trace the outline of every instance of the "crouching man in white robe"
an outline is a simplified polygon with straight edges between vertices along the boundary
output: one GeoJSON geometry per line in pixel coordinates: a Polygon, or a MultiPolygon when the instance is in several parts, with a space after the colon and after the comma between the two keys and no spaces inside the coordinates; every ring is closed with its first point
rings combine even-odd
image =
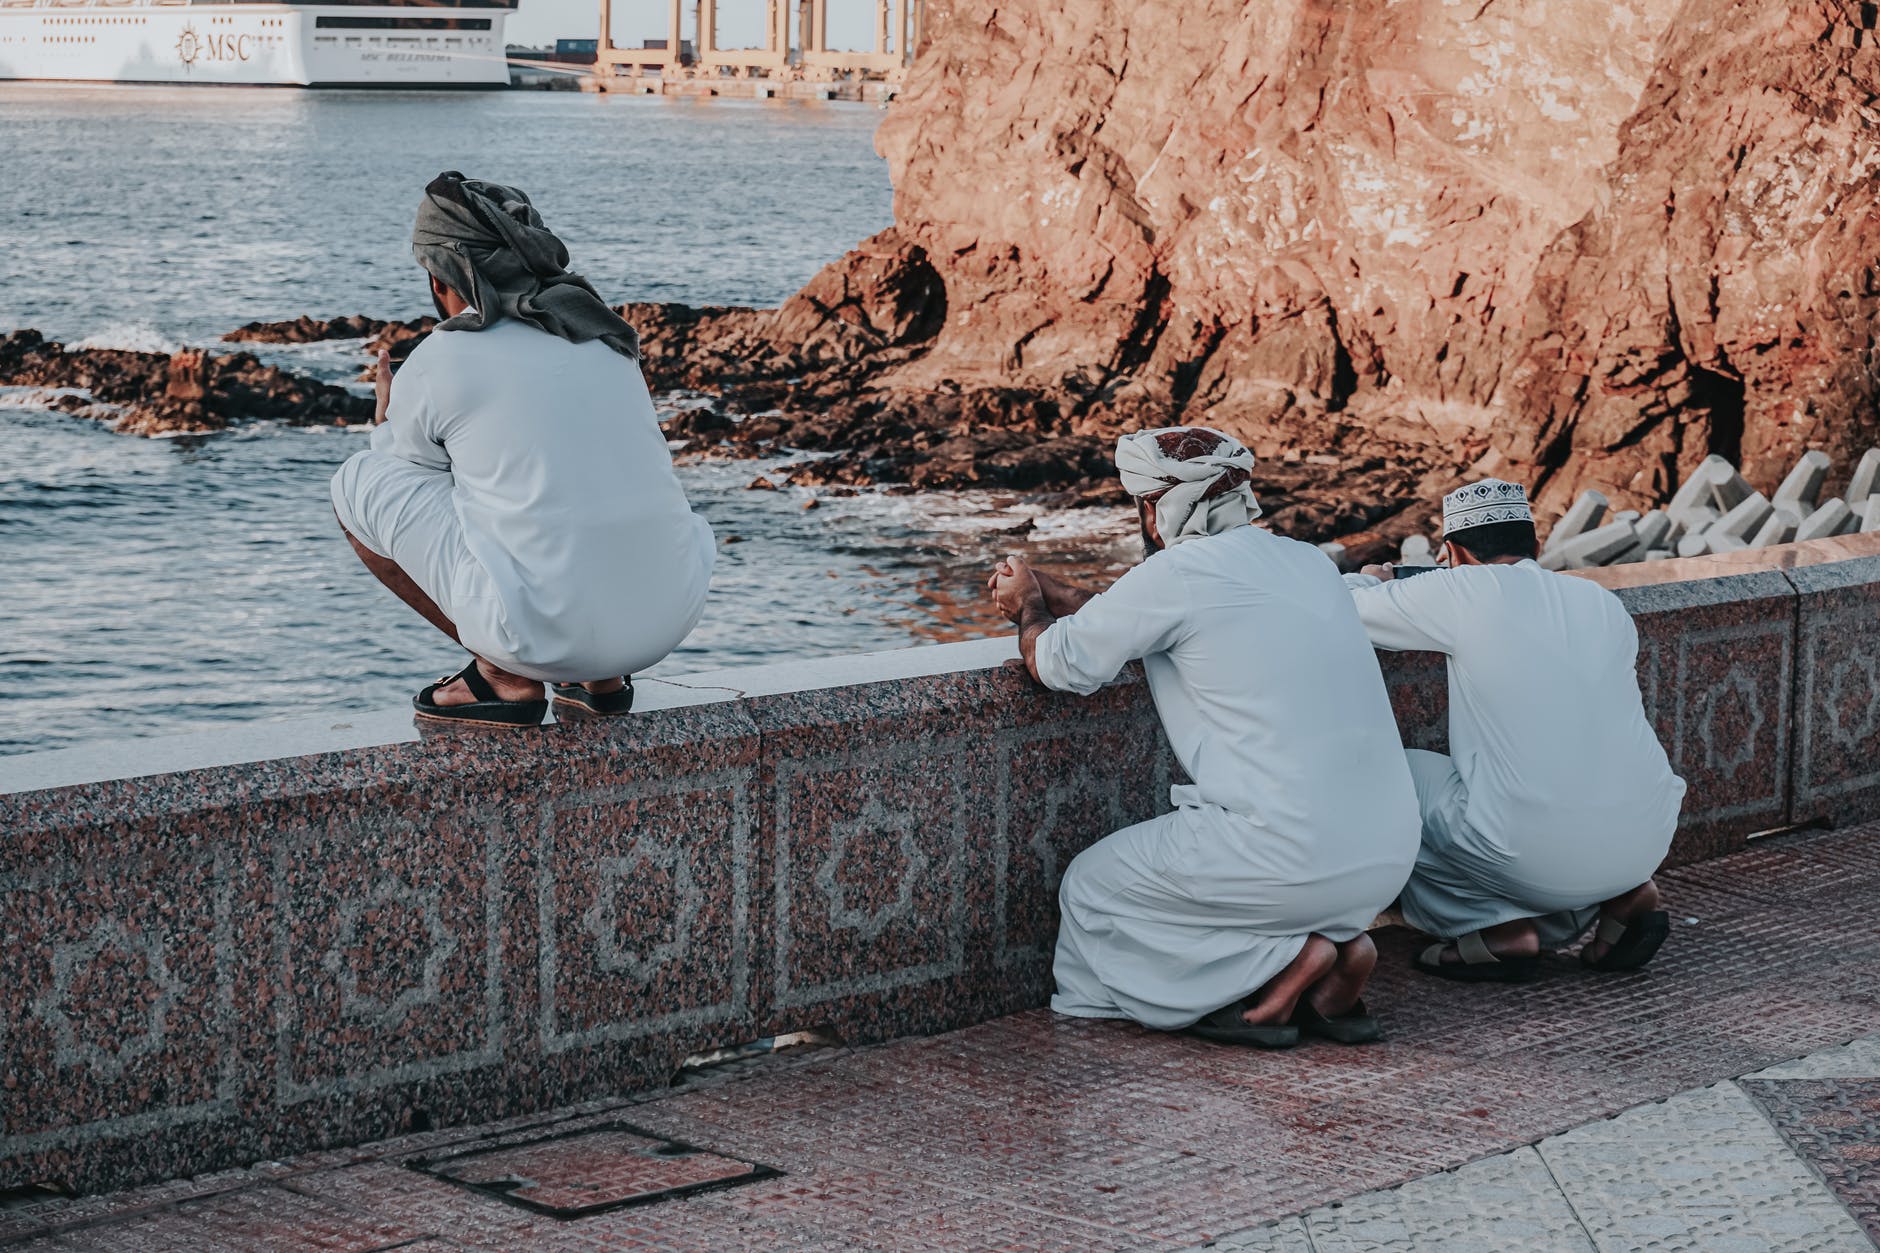
{"type": "Polygon", "coordinates": [[[521,191],[452,173],[428,184],[413,236],[414,256],[427,271],[441,322],[393,379],[387,355],[379,357],[377,422],[370,445],[344,463],[332,481],[332,503],[347,537],[369,570],[404,602],[474,655],[458,674],[426,687],[413,699],[419,719],[523,727],[540,723],[549,708],[543,683],[553,683],[557,711],[578,717],[621,714],[632,708],[631,675],[668,655],[698,623],[716,558],[711,528],[692,511],[677,480],[641,369],[638,336],[583,280],[565,270],[569,255],[521,191]]]}
{"type": "Polygon", "coordinates": [[[1173,789],[1174,812],[1110,835],[1074,859],[1061,882],[1054,1011],[1080,1017],[1129,1018],[1156,1030],[1184,1029],[1224,1042],[1286,1048],[1307,1031],[1356,1044],[1381,1036],[1359,997],[1377,956],[1366,929],[1399,892],[1416,857],[1418,825],[1414,794],[1379,667],[1333,564],[1315,548],[1247,525],[1260,512],[1248,484],[1253,456],[1233,440],[1207,428],[1176,428],[1124,436],[1115,454],[1124,486],[1137,499],[1149,557],[1099,596],[1080,592],[1011,558],[991,578],[995,602],[1019,626],[1023,660],[1038,681],[1053,689],[1091,694],[1140,657],[1168,739],[1192,784],[1173,789]]]}
{"type": "Polygon", "coordinates": [[[1515,982],[1534,977],[1541,949],[1568,945],[1599,917],[1598,936],[1582,950],[1585,964],[1601,970],[1634,970],[1650,960],[1669,932],[1652,877],[1669,849],[1684,791],[1643,711],[1636,675],[1637,634],[1631,618],[1616,596],[1588,580],[1547,571],[1535,561],[1536,535],[1524,489],[1492,478],[1451,492],[1444,502],[1447,567],[1409,578],[1383,565],[1346,578],[1366,630],[1380,649],[1437,651],[1447,655],[1450,756],[1409,750],[1423,823],[1423,847],[1401,902],[1406,921],[1442,940],[1417,956],[1418,969],[1450,979],[1515,982]]]}

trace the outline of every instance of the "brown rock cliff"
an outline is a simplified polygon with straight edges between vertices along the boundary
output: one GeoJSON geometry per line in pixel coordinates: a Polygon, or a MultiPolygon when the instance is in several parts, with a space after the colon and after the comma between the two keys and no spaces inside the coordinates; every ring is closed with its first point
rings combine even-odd
{"type": "Polygon", "coordinates": [[[928,47],[878,136],[895,178],[897,225],[823,272],[764,328],[766,338],[872,397],[870,419],[891,430],[937,396],[965,396],[980,428],[1009,421],[1051,437],[1098,436],[1131,424],[1202,420],[1235,432],[1269,457],[1287,450],[1378,458],[1423,472],[1414,489],[1424,495],[1472,464],[1529,480],[1555,509],[1582,486],[1599,486],[1624,505],[1664,496],[1709,451],[1741,456],[1760,486],[1807,446],[1847,456],[1876,439],[1873,369],[1880,59],[1873,50],[1874,5],[1813,0],[1409,0],[1365,4],[1302,0],[933,0],[928,47]]]}

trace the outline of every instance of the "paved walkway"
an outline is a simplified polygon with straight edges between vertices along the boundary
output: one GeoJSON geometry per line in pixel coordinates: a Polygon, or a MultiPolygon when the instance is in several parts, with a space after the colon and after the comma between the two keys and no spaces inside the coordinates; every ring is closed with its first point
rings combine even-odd
{"type": "Polygon", "coordinates": [[[1793,1250],[1797,1253],[1870,1253],[1880,1232],[1880,1035],[1733,1081],[1684,1093],[1507,1153],[1317,1209],[1299,1217],[1222,1238],[1203,1247],[1234,1253],[1355,1253],[1388,1248],[1433,1253],[1591,1253],[1595,1250],[1793,1250]]]}
{"type": "Polygon", "coordinates": [[[1281,1055],[1237,1051],[1124,1026],[1022,1014],[949,1035],[860,1050],[808,1050],[700,1074],[671,1091],[489,1126],[434,1133],[100,1198],[10,1201],[0,1212],[0,1240],[35,1249],[800,1250],[1346,1250],[1589,1249],[1867,1249],[1880,1224],[1880,823],[1863,829],[1772,838],[1737,856],[1662,877],[1677,925],[1667,950],[1646,974],[1597,977],[1562,959],[1541,984],[1469,989],[1409,972],[1410,936],[1390,930],[1371,1000],[1392,1034],[1385,1044],[1355,1050],[1317,1043],[1281,1055]],[[642,1205],[606,1208],[640,1192],[724,1182],[736,1185],[642,1205]]]}

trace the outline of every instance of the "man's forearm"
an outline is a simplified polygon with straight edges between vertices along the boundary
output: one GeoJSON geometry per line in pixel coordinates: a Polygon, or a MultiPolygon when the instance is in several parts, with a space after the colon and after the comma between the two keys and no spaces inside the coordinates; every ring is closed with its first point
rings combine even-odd
{"type": "Polygon", "coordinates": [[[1044,599],[1044,608],[1053,619],[1071,616],[1078,612],[1096,594],[1040,572],[1037,577],[1044,599]]]}
{"type": "Polygon", "coordinates": [[[1018,621],[1020,653],[1027,669],[1035,680],[1044,683],[1036,665],[1036,648],[1039,637],[1055,623],[1057,617],[1048,606],[1047,597],[1041,597],[1028,603],[1022,611],[1018,621]]]}

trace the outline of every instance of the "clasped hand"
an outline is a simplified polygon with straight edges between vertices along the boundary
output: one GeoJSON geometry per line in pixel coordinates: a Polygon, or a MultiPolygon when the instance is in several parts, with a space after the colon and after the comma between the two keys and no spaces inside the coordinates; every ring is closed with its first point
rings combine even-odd
{"type": "Polygon", "coordinates": [[[1028,608],[1043,608],[1044,594],[1038,577],[1023,557],[1011,556],[997,563],[987,583],[995,606],[1001,614],[1014,623],[1019,623],[1028,608]]]}

